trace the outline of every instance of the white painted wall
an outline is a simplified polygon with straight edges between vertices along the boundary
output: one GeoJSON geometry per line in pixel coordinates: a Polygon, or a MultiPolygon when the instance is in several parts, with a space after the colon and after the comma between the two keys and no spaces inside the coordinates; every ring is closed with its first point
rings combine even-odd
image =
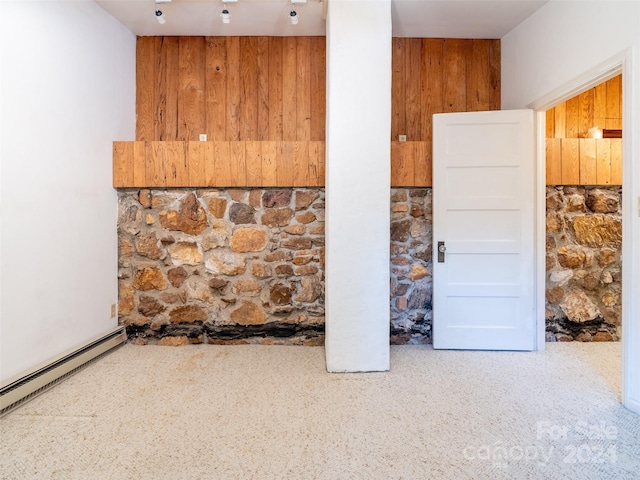
{"type": "Polygon", "coordinates": [[[332,372],[380,371],[389,370],[389,324],[390,163],[391,95],[391,0],[362,1],[358,0],[330,0],[327,21],[327,139],[326,206],[326,351],[327,369],[332,372]]]}
{"type": "Polygon", "coordinates": [[[92,1],[22,1],[2,1],[0,32],[1,162],[1,257],[0,380],[5,380],[116,326],[118,321],[110,316],[110,305],[117,301],[116,193],[111,186],[112,140],[134,140],[135,134],[135,36],[92,1]]]}
{"type": "Polygon", "coordinates": [[[640,294],[640,161],[640,43],[640,1],[617,2],[611,1],[576,2],[554,1],[546,4],[502,39],[502,106],[506,109],[521,108],[553,95],[603,64],[626,51],[628,58],[623,78],[623,94],[624,103],[623,116],[624,145],[623,156],[623,303],[623,341],[625,353],[625,370],[626,388],[623,393],[623,403],[640,414],[640,294]]]}

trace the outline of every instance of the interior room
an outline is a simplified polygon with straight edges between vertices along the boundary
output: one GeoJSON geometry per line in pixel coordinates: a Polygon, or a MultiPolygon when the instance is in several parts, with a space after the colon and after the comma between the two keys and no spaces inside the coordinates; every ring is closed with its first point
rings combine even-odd
{"type": "Polygon", "coordinates": [[[640,119],[640,2],[341,0],[146,0],[0,1],[0,268],[0,475],[4,478],[553,478],[632,478],[640,464],[640,296],[640,193],[638,123],[640,119]]]}
{"type": "Polygon", "coordinates": [[[547,212],[546,267],[549,273],[546,288],[547,339],[554,341],[618,341],[621,337],[621,254],[622,226],[621,220],[622,154],[622,76],[617,75],[546,111],[546,179],[547,189],[546,204],[547,212]],[[577,311],[589,311],[590,315],[583,317],[577,311]]]}

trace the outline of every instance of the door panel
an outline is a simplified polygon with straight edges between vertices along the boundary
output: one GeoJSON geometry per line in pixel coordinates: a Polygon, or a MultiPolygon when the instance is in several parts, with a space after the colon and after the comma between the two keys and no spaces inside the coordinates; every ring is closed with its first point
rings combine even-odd
{"type": "Polygon", "coordinates": [[[462,349],[533,350],[535,342],[534,210],[534,145],[533,112],[528,110],[444,114],[434,115],[434,164],[433,201],[434,255],[433,348],[462,349]],[[445,242],[444,262],[438,262],[437,247],[439,241],[445,242]]]}

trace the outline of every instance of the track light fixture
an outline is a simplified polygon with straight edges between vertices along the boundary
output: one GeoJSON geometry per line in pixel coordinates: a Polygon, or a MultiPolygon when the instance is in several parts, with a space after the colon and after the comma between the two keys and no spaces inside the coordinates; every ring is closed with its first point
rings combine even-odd
{"type": "Polygon", "coordinates": [[[155,17],[159,24],[164,25],[166,22],[166,17],[163,11],[159,8],[161,3],[169,3],[172,1],[170,0],[155,0],[155,17]]]}
{"type": "Polygon", "coordinates": [[[156,8],[155,14],[156,20],[157,18],[158,23],[162,24],[162,25],[166,23],[166,17],[164,13],[161,10],[157,9],[156,8]]]}
{"type": "Polygon", "coordinates": [[[226,5],[230,3],[237,3],[238,0],[222,0],[223,8],[220,15],[222,19],[223,24],[230,24],[231,22],[231,15],[226,5]]]}
{"type": "Polygon", "coordinates": [[[307,0],[290,0],[291,2],[291,7],[289,15],[289,18],[292,25],[297,25],[299,21],[299,16],[297,10],[296,12],[296,7],[298,4],[303,5],[305,4],[307,0]]]}

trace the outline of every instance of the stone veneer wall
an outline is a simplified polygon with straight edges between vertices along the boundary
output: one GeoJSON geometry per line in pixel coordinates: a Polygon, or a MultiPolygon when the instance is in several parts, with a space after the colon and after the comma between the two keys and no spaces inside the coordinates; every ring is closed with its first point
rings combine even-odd
{"type": "Polygon", "coordinates": [[[621,304],[621,244],[622,238],[621,187],[548,186],[546,192],[546,205],[547,209],[546,264],[547,274],[546,307],[547,341],[607,341],[618,340],[620,336],[621,304]]]}
{"type": "Polygon", "coordinates": [[[432,188],[396,188],[391,190],[391,269],[391,340],[392,344],[417,343],[431,343],[432,296],[432,188]]]}
{"type": "Polygon", "coordinates": [[[322,344],[324,339],[324,191],[320,189],[254,189],[148,190],[119,190],[119,320],[138,343],[155,342],[172,345],[203,342],[216,343],[284,343],[312,345],[322,344]]]}
{"type": "MultiPolygon", "coordinates": [[[[119,190],[119,319],[135,342],[177,345],[189,343],[279,343],[321,345],[324,339],[324,189],[281,189],[119,190]]],[[[548,341],[618,340],[620,324],[621,260],[621,188],[547,187],[547,271],[546,312],[548,341]]],[[[395,188],[391,190],[390,334],[393,344],[431,343],[432,302],[432,188],[395,188]]]]}

